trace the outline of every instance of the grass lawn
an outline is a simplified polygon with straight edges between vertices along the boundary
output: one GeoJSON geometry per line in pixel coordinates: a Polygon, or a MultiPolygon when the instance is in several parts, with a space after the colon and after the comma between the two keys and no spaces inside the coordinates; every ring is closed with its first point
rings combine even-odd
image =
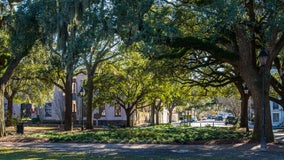
{"type": "Polygon", "coordinates": [[[67,152],[69,153],[61,152],[51,152],[47,150],[39,149],[18,148],[16,148],[18,149],[6,147],[4,148],[1,147],[0,150],[0,159],[3,160],[17,160],[21,159],[30,160],[57,159],[64,159],[69,160],[82,159],[87,158],[87,157],[86,153],[80,152],[67,152]]]}

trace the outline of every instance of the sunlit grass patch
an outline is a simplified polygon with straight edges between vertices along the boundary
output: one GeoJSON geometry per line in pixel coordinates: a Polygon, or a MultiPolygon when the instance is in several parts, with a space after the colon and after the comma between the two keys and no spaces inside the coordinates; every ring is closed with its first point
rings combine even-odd
{"type": "Polygon", "coordinates": [[[87,158],[87,154],[83,152],[60,152],[52,151],[44,149],[39,149],[21,148],[12,148],[6,147],[4,148],[0,148],[0,159],[10,159],[19,160],[17,159],[26,160],[34,160],[53,159],[63,159],[74,160],[78,159],[87,158]]]}

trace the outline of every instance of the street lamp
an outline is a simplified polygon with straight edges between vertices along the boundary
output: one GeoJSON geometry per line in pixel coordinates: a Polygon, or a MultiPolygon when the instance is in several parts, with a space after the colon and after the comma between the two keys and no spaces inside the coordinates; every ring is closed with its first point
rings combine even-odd
{"type": "Polygon", "coordinates": [[[265,103],[264,98],[265,98],[264,96],[265,92],[264,94],[265,87],[264,89],[265,81],[265,67],[268,56],[268,55],[264,49],[265,48],[262,48],[260,53],[258,57],[261,67],[262,81],[262,120],[261,137],[261,145],[260,150],[262,151],[266,151],[267,147],[266,145],[265,128],[265,103]]]}
{"type": "Polygon", "coordinates": [[[83,98],[85,95],[85,91],[83,87],[82,86],[79,92],[79,96],[80,95],[82,99],[81,114],[81,129],[83,132],[84,128],[84,119],[83,121],[84,113],[83,115],[84,112],[83,107],[84,109],[83,105],[84,107],[83,98]]]}

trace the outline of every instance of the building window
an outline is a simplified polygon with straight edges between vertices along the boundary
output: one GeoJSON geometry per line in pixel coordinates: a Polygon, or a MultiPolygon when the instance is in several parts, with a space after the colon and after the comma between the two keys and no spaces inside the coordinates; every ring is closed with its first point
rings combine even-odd
{"type": "Polygon", "coordinates": [[[105,109],[105,105],[101,106],[99,108],[99,114],[100,112],[101,117],[105,117],[106,115],[105,109]]]}
{"type": "Polygon", "coordinates": [[[279,113],[273,113],[273,122],[279,122],[279,113]]]}
{"type": "Polygon", "coordinates": [[[121,107],[119,103],[115,103],[114,112],[115,110],[114,115],[115,113],[115,117],[121,117],[121,107]]]}
{"type": "Polygon", "coordinates": [[[273,110],[278,110],[279,108],[278,104],[273,102],[273,110]]]}
{"type": "Polygon", "coordinates": [[[76,103],[72,102],[72,112],[75,113],[77,112],[76,107],[76,103]]]}
{"type": "Polygon", "coordinates": [[[77,93],[76,90],[76,77],[73,77],[72,82],[72,93],[77,93]]]}
{"type": "Polygon", "coordinates": [[[46,103],[45,106],[45,117],[52,117],[52,104],[50,103],[46,103]]]}

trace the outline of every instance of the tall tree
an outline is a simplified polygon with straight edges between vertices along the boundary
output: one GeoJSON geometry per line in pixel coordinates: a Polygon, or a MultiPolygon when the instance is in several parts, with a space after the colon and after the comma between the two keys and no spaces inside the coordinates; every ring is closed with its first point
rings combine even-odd
{"type": "Polygon", "coordinates": [[[106,70],[106,68],[102,69],[99,73],[97,78],[95,78],[96,89],[95,94],[96,92],[97,97],[104,97],[104,99],[107,99],[110,104],[117,103],[123,108],[126,114],[127,121],[126,126],[128,127],[132,126],[131,119],[132,115],[140,108],[147,106],[147,96],[151,91],[150,87],[152,83],[152,74],[151,74],[145,70],[146,65],[148,61],[136,52],[128,51],[127,57],[123,55],[123,59],[112,64],[111,70],[106,70]],[[101,85],[103,84],[109,84],[107,85],[101,85]]]}
{"type": "Polygon", "coordinates": [[[53,90],[53,85],[45,81],[44,82],[37,78],[37,73],[41,68],[45,68],[47,64],[44,63],[47,61],[48,56],[43,50],[40,46],[40,44],[36,45],[31,51],[31,54],[22,59],[21,63],[17,66],[12,76],[8,82],[5,89],[4,95],[8,102],[7,122],[6,126],[12,125],[11,122],[12,122],[13,104],[14,98],[18,99],[17,103],[18,102],[23,102],[27,97],[34,106],[42,106],[45,102],[51,98],[51,93],[53,90]]]}
{"type": "Polygon", "coordinates": [[[6,15],[1,17],[1,36],[6,35],[4,34],[9,33],[9,43],[1,43],[1,45],[5,45],[4,48],[4,53],[1,49],[1,61],[6,63],[1,64],[0,91],[0,137],[5,136],[6,132],[5,132],[4,109],[4,93],[6,84],[12,75],[14,70],[20,62],[25,56],[29,54],[29,52],[39,35],[38,34],[39,27],[36,21],[36,12],[35,8],[29,8],[26,1],[21,5],[18,6],[16,12],[14,9],[13,3],[10,3],[12,1],[8,1],[9,3],[1,2],[1,14],[6,15]],[[4,56],[8,54],[10,56],[4,56]]]}
{"type": "Polygon", "coordinates": [[[61,87],[65,93],[65,106],[66,104],[64,130],[72,130],[73,128],[72,103],[72,99],[74,96],[72,92],[72,83],[75,70],[76,70],[80,52],[79,49],[82,44],[78,41],[77,37],[79,24],[81,23],[83,12],[94,2],[87,0],[66,0],[46,1],[42,0],[34,3],[41,4],[41,7],[38,8],[40,12],[41,22],[44,26],[43,31],[43,39],[45,43],[48,47],[52,54],[58,55],[61,63],[60,63],[64,69],[66,74],[65,73],[64,87],[61,87]]]}
{"type": "MultiPolygon", "coordinates": [[[[182,83],[190,86],[213,87],[224,87],[232,83],[238,89],[241,96],[242,101],[241,106],[242,109],[240,122],[240,127],[248,128],[247,110],[249,94],[245,93],[246,86],[239,74],[230,64],[221,62],[212,57],[212,55],[202,51],[196,50],[187,52],[186,54],[182,53],[184,51],[179,49],[178,54],[180,53],[185,54],[181,57],[168,59],[165,62],[164,67],[171,76],[177,78],[178,81],[182,83]]],[[[169,53],[157,56],[161,58],[171,57],[175,57],[177,52],[172,52],[174,53],[169,53]]]]}
{"type": "Polygon", "coordinates": [[[94,104],[93,103],[94,89],[94,85],[93,80],[96,74],[97,69],[100,64],[101,63],[114,57],[119,54],[118,50],[119,46],[118,46],[121,41],[115,33],[115,17],[112,12],[111,7],[109,7],[110,3],[103,1],[99,1],[95,4],[83,14],[82,22],[78,28],[78,41],[84,45],[80,46],[80,52],[82,52],[81,61],[81,66],[85,67],[87,78],[86,86],[87,96],[87,116],[86,129],[93,129],[93,118],[92,113],[94,104]]]}
{"type": "MultiPolygon", "coordinates": [[[[247,1],[179,1],[171,2],[172,7],[177,11],[172,13],[171,22],[183,22],[179,27],[182,34],[171,35],[162,32],[163,29],[155,30],[156,39],[154,40],[158,43],[177,48],[200,50],[210,53],[215,58],[222,62],[230,63],[240,75],[248,87],[252,96],[255,106],[255,112],[256,116],[253,134],[254,139],[259,140],[261,136],[262,112],[261,105],[262,107],[262,80],[260,72],[260,67],[257,61],[257,57],[261,47],[262,46],[266,47],[266,51],[270,54],[266,65],[264,66],[266,81],[264,85],[265,92],[264,100],[266,112],[265,113],[265,130],[267,142],[272,142],[274,139],[272,131],[270,108],[269,107],[269,98],[270,70],[274,60],[283,48],[284,44],[283,31],[283,2],[279,1],[258,1],[251,0],[247,1]],[[200,28],[194,28],[192,21],[196,22],[200,28]]],[[[161,20],[157,19],[154,22],[160,27],[161,20]]]]}

